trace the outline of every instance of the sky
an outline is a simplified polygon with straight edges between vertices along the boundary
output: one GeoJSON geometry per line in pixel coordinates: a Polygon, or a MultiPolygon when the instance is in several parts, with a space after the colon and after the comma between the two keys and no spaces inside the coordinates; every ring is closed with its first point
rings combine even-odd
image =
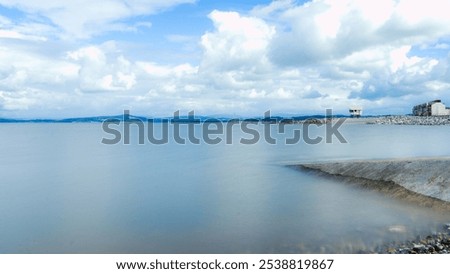
{"type": "Polygon", "coordinates": [[[450,0],[320,0],[306,1],[284,0],[275,1],[149,0],[39,0],[0,0],[0,117],[19,118],[58,118],[121,114],[125,110],[130,110],[131,114],[149,116],[169,116],[178,110],[183,114],[193,110],[199,115],[261,116],[269,109],[273,114],[305,115],[322,114],[331,107],[336,114],[347,114],[350,106],[362,106],[365,114],[409,114],[413,105],[440,98],[450,107],[450,0]]]}

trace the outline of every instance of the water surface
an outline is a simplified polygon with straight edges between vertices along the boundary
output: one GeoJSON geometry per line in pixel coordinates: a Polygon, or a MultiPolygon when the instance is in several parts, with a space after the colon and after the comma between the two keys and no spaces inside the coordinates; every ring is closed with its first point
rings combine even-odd
{"type": "MultiPolygon", "coordinates": [[[[101,137],[107,137],[99,124],[32,124],[0,124],[0,253],[296,253],[323,252],[334,253],[368,251],[386,243],[413,238],[417,235],[433,232],[450,219],[448,215],[435,212],[312,174],[290,168],[285,165],[300,162],[405,157],[450,156],[450,146],[447,146],[450,127],[363,125],[344,125],[341,131],[349,144],[338,143],[311,145],[300,143],[293,145],[283,145],[283,135],[274,136],[280,141],[274,146],[261,141],[255,145],[227,144],[223,142],[217,145],[180,145],[172,142],[166,145],[136,144],[137,135],[132,135],[132,145],[101,145],[101,137]]],[[[236,140],[245,135],[236,126],[233,133],[236,140]]],[[[322,134],[322,128],[312,127],[311,135],[322,134]]],[[[286,127],[288,134],[300,125],[291,125],[286,127]]]]}

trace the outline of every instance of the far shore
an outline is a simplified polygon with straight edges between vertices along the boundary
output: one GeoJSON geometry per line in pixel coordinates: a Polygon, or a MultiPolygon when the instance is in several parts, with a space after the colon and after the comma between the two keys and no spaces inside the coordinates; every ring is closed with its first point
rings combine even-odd
{"type": "Polygon", "coordinates": [[[387,115],[385,116],[371,117],[349,118],[346,119],[345,123],[356,124],[369,124],[392,125],[423,125],[427,126],[442,125],[450,125],[450,116],[422,116],[400,115],[387,115]]]}

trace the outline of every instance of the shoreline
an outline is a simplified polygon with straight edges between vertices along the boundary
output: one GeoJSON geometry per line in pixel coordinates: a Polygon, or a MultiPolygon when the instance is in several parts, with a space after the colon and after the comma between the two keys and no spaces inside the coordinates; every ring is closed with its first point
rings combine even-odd
{"type": "Polygon", "coordinates": [[[450,224],[448,223],[443,225],[441,231],[436,232],[432,234],[425,236],[417,236],[416,239],[400,243],[392,243],[380,248],[378,253],[383,254],[450,254],[450,224]]]}
{"type": "Polygon", "coordinates": [[[400,115],[388,115],[384,116],[372,117],[350,118],[346,119],[345,123],[354,124],[380,125],[412,125],[431,126],[435,126],[450,125],[450,116],[422,116],[400,115]]]}
{"type": "MultiPolygon", "coordinates": [[[[295,166],[305,169],[321,172],[325,174],[346,180],[350,183],[358,184],[373,188],[378,188],[382,191],[389,186],[388,190],[396,185],[413,192],[431,198],[436,198],[450,204],[450,157],[436,157],[422,158],[407,158],[395,159],[373,160],[351,160],[335,162],[323,162],[299,163],[295,166]]],[[[387,194],[396,194],[396,192],[387,191],[387,194]]]]}
{"type": "Polygon", "coordinates": [[[332,174],[312,168],[300,165],[298,166],[290,166],[298,169],[314,173],[315,175],[328,178],[353,186],[364,189],[368,189],[392,198],[407,202],[424,207],[430,208],[434,210],[450,213],[450,202],[444,201],[440,199],[412,191],[391,181],[376,180],[332,174]]]}
{"type": "MultiPolygon", "coordinates": [[[[375,160],[364,160],[333,162],[300,163],[287,165],[293,168],[309,172],[354,186],[375,191],[384,195],[416,205],[429,208],[433,210],[448,214],[450,219],[450,172],[448,168],[450,164],[450,158],[441,157],[439,158],[418,158],[375,160]]],[[[412,240],[404,242],[387,244],[376,248],[375,253],[388,254],[445,254],[450,253],[450,223],[442,224],[442,230],[425,236],[421,235],[412,240]]]]}

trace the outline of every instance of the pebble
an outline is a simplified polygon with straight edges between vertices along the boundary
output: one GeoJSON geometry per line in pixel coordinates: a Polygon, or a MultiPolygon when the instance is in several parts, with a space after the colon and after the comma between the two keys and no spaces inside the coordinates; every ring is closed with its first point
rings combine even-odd
{"type": "Polygon", "coordinates": [[[450,251],[450,224],[445,224],[443,227],[443,231],[424,237],[417,237],[414,241],[410,241],[400,244],[393,244],[389,246],[383,251],[380,253],[399,254],[448,254],[450,251]]]}

